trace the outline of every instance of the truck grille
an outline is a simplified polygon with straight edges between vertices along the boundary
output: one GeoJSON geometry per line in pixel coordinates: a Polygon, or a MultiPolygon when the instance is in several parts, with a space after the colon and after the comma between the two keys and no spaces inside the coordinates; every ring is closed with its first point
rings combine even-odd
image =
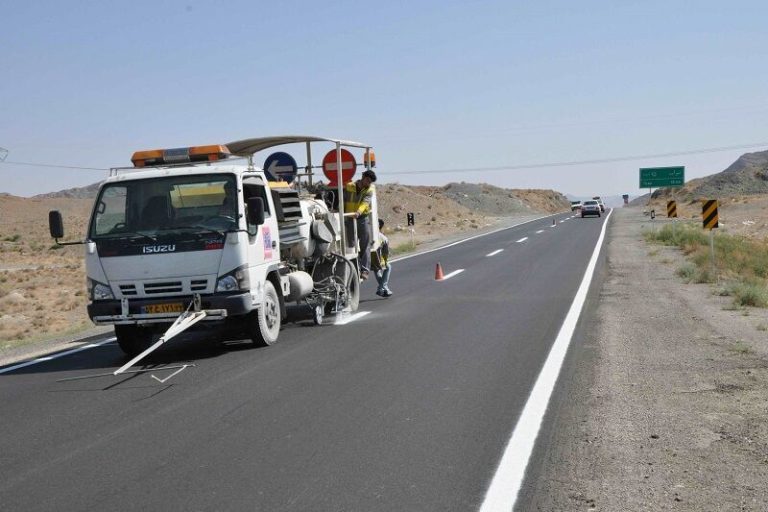
{"type": "Polygon", "coordinates": [[[183,291],[182,282],[180,281],[168,281],[170,282],[148,283],[144,283],[144,290],[145,294],[149,295],[158,294],[181,293],[183,291]]]}
{"type": "Polygon", "coordinates": [[[130,298],[180,295],[188,295],[194,293],[212,293],[215,280],[215,276],[211,276],[206,278],[201,277],[190,279],[171,280],[151,282],[146,282],[138,281],[117,283],[121,296],[130,298]]]}

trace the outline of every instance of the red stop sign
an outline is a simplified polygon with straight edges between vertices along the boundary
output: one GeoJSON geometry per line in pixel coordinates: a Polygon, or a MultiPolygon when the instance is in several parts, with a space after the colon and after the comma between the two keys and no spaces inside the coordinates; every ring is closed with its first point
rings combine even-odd
{"type": "MultiPolygon", "coordinates": [[[[351,181],[356,171],[356,161],[352,153],[345,149],[341,149],[341,168],[342,183],[347,183],[351,181]]],[[[336,150],[332,150],[327,153],[323,159],[322,165],[324,174],[328,178],[330,186],[335,186],[337,182],[338,171],[337,166],[337,154],[336,150]]]]}

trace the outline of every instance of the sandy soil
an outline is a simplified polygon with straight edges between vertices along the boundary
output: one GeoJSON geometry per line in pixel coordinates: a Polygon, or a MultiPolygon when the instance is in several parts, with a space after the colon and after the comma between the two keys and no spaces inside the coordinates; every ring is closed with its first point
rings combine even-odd
{"type": "Polygon", "coordinates": [[[714,296],[709,285],[682,284],[673,271],[684,262],[679,250],[646,245],[641,230],[654,228],[639,208],[615,210],[607,244],[607,273],[597,301],[597,311],[585,323],[583,338],[575,341],[572,354],[577,370],[564,379],[566,394],[555,408],[549,451],[534,471],[540,474],[530,490],[534,510],[679,511],[768,510],[768,373],[768,311],[757,309],[734,310],[729,297],[714,296]]]}

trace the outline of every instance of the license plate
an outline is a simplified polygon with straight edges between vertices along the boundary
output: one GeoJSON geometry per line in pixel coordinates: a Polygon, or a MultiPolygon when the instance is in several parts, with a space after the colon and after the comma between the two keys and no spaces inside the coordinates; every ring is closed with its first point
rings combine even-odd
{"type": "Polygon", "coordinates": [[[182,303],[169,303],[165,304],[154,304],[143,306],[142,309],[143,313],[147,314],[168,313],[181,313],[184,311],[182,303]]]}

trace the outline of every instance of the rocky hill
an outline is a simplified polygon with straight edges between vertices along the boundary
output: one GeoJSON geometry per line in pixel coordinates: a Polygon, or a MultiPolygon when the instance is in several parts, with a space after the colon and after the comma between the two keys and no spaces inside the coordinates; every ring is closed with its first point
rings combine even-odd
{"type": "Polygon", "coordinates": [[[40,199],[59,198],[90,199],[95,197],[102,182],[98,182],[84,187],[72,188],[51,193],[39,194],[32,197],[40,199]]]}
{"type": "MultiPolygon", "coordinates": [[[[768,151],[745,153],[726,169],[716,174],[688,181],[683,188],[675,189],[663,188],[653,192],[653,198],[665,198],[673,195],[682,200],[694,200],[702,198],[719,198],[768,194],[768,151]]],[[[642,197],[635,200],[642,204],[642,197]]],[[[644,201],[647,202],[647,194],[644,201]]]]}

